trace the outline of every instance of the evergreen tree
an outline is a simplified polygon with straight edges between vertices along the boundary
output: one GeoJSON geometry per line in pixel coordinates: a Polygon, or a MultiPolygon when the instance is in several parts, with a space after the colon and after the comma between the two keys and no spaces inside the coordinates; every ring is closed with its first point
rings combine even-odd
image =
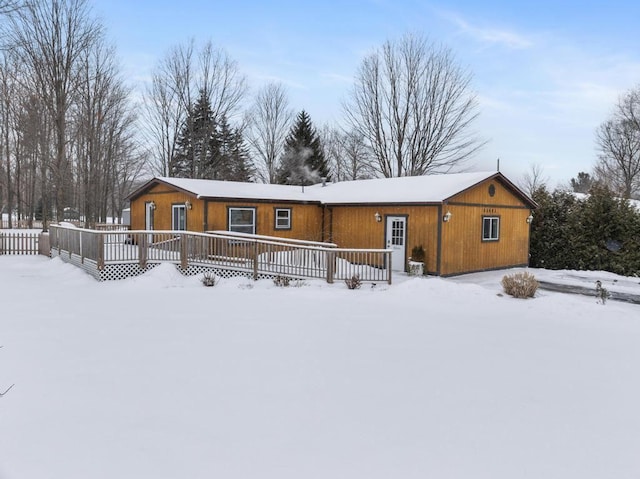
{"type": "Polygon", "coordinates": [[[287,184],[308,185],[319,182],[323,178],[329,179],[329,166],[325,158],[321,142],[316,130],[313,126],[310,117],[303,109],[298,115],[285,141],[284,152],[276,176],[276,182],[280,184],[287,184]]]}
{"type": "Polygon", "coordinates": [[[530,250],[530,266],[552,269],[603,270],[625,275],[640,275],[640,214],[627,200],[616,198],[608,188],[596,185],[589,192],[588,196],[580,201],[574,194],[561,191],[549,193],[543,188],[536,191],[533,197],[540,207],[536,210],[531,227],[530,250]]]}
{"type": "Polygon", "coordinates": [[[589,173],[583,172],[579,172],[576,178],[571,178],[570,183],[571,187],[574,192],[581,193],[588,193],[594,183],[594,180],[589,173]]]}
{"type": "Polygon", "coordinates": [[[251,180],[253,169],[250,161],[247,147],[244,143],[244,139],[239,129],[231,127],[226,118],[222,118],[216,135],[218,147],[216,158],[216,179],[235,181],[242,181],[246,182],[251,180]]]}
{"type": "Polygon", "coordinates": [[[217,148],[216,127],[209,99],[201,92],[197,101],[190,109],[177,142],[176,152],[171,162],[170,171],[172,176],[179,177],[212,179],[215,175],[215,159],[217,148]]]}
{"type": "Polygon", "coordinates": [[[542,186],[533,192],[532,196],[539,206],[535,212],[531,226],[530,243],[530,266],[535,267],[553,269],[571,269],[576,262],[576,249],[568,246],[572,244],[575,237],[575,220],[578,201],[573,194],[558,190],[552,193],[548,192],[546,188],[542,186]]]}

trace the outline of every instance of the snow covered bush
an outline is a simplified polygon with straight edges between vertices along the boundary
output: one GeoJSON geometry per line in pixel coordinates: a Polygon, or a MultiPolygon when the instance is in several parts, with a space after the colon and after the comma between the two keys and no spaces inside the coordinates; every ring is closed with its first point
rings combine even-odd
{"type": "Polygon", "coordinates": [[[502,279],[501,283],[506,293],[516,298],[527,298],[534,297],[539,284],[533,275],[527,272],[517,273],[510,275],[505,275],[502,279]]]}
{"type": "Polygon", "coordinates": [[[290,286],[291,280],[291,278],[284,276],[279,276],[281,275],[277,276],[273,279],[274,284],[279,287],[286,287],[290,286]]]}
{"type": "Polygon", "coordinates": [[[201,280],[204,286],[211,287],[215,286],[217,284],[218,280],[213,273],[208,271],[203,274],[203,278],[201,280]]]}
{"type": "Polygon", "coordinates": [[[611,295],[607,288],[602,287],[602,284],[600,280],[596,280],[596,294],[597,302],[602,304],[606,304],[607,299],[609,299],[611,295]]]}
{"type": "Polygon", "coordinates": [[[362,282],[360,279],[359,275],[355,274],[357,275],[354,275],[350,278],[345,280],[345,283],[349,289],[353,290],[354,289],[359,289],[361,286],[362,282]]]}

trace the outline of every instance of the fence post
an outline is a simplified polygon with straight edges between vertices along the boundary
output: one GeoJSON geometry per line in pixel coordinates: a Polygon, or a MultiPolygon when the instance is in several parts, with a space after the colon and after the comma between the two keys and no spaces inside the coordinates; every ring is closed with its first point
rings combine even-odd
{"type": "Polygon", "coordinates": [[[50,251],[51,250],[50,243],[50,235],[47,233],[40,233],[38,239],[38,250],[39,254],[48,256],[49,257],[51,256],[50,251]]]}
{"type": "Polygon", "coordinates": [[[104,269],[105,262],[104,255],[104,237],[101,233],[96,233],[97,235],[97,264],[98,270],[100,270],[104,269]]]}
{"type": "Polygon", "coordinates": [[[335,251],[329,251],[325,250],[327,269],[326,267],[327,274],[327,278],[326,276],[327,283],[331,284],[334,282],[335,268],[335,251]]]}
{"type": "Polygon", "coordinates": [[[187,239],[184,233],[180,233],[180,255],[181,267],[183,271],[187,270],[188,266],[188,256],[187,239]]]}
{"type": "Polygon", "coordinates": [[[139,239],[138,243],[139,259],[139,264],[142,269],[146,268],[147,259],[148,243],[148,235],[146,232],[142,234],[137,234],[139,239]]]}
{"type": "Polygon", "coordinates": [[[256,280],[258,279],[258,242],[254,240],[253,257],[253,279],[256,280]]]}

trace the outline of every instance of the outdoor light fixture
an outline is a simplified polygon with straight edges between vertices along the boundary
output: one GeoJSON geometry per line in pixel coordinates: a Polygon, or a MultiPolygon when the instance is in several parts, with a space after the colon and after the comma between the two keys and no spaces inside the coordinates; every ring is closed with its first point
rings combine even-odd
{"type": "Polygon", "coordinates": [[[526,219],[527,224],[531,224],[533,220],[533,214],[531,213],[526,219]]]}
{"type": "Polygon", "coordinates": [[[443,222],[447,222],[451,219],[452,215],[450,211],[446,211],[448,212],[443,216],[443,222]]]}
{"type": "Polygon", "coordinates": [[[151,210],[155,210],[156,209],[156,205],[154,201],[153,200],[150,204],[150,208],[151,210]]]}
{"type": "Polygon", "coordinates": [[[192,209],[192,205],[190,201],[186,199],[185,204],[186,209],[190,210],[192,209]]]}
{"type": "Polygon", "coordinates": [[[374,216],[375,216],[376,223],[377,222],[381,222],[382,220],[382,218],[379,212],[376,212],[374,216]]]}

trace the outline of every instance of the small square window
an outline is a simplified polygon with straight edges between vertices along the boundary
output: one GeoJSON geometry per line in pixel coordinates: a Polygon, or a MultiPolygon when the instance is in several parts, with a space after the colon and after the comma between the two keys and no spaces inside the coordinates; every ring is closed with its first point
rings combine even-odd
{"type": "Polygon", "coordinates": [[[482,240],[485,241],[495,241],[499,240],[499,217],[483,217],[482,240]]]}
{"type": "Polygon", "coordinates": [[[291,209],[287,208],[275,208],[275,229],[291,229],[291,209]]]}

